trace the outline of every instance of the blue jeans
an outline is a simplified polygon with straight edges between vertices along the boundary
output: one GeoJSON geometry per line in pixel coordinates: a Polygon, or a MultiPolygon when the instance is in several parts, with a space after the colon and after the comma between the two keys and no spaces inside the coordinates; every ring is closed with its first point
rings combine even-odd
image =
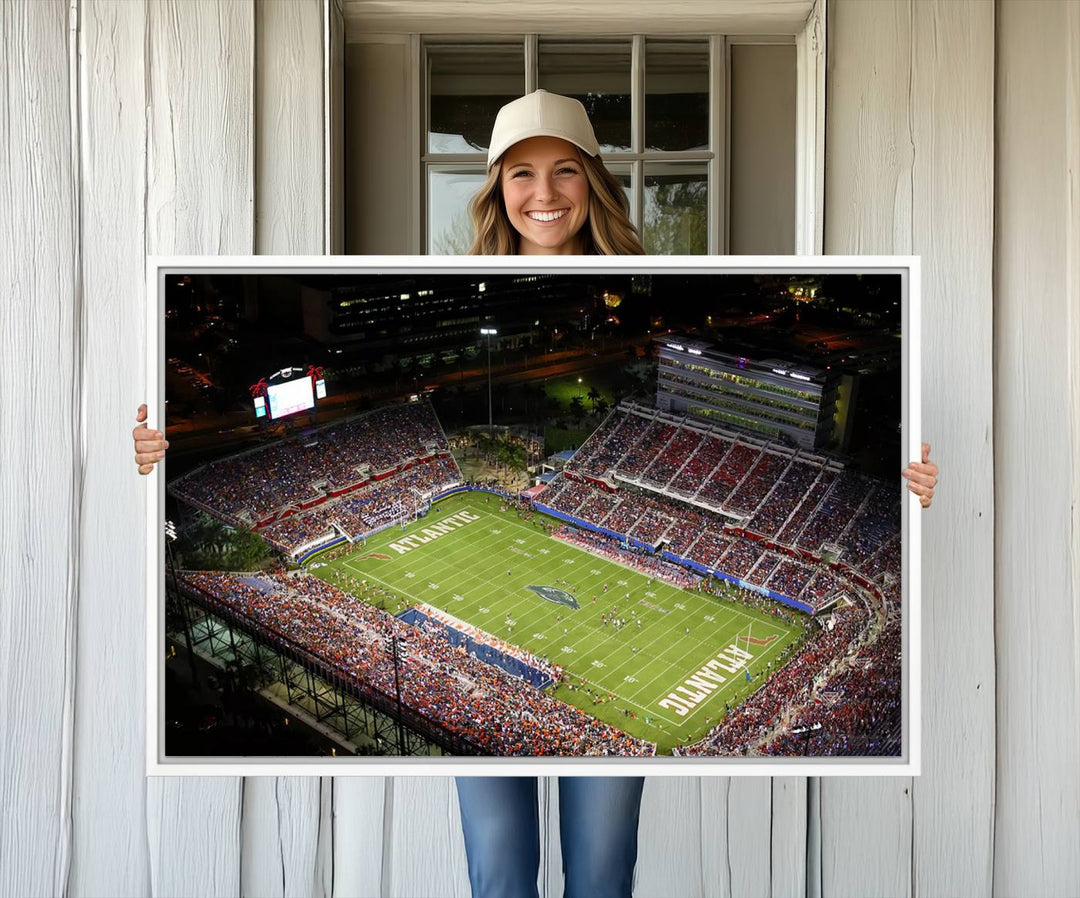
{"type": "MultiPolygon", "coordinates": [[[[565,884],[563,898],[630,898],[637,851],[637,830],[644,777],[558,777],[561,846],[565,884]]],[[[539,846],[539,813],[536,777],[456,777],[456,781],[473,898],[538,898],[539,846]]]]}

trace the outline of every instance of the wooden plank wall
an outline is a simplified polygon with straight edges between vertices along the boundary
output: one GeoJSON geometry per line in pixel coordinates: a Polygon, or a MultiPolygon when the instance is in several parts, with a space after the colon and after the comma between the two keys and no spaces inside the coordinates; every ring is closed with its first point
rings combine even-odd
{"type": "MultiPolygon", "coordinates": [[[[0,895],[467,896],[468,888],[454,783],[449,778],[144,778],[143,490],[130,459],[131,412],[145,396],[143,253],[323,253],[340,232],[323,172],[341,153],[326,120],[341,105],[323,73],[339,71],[341,18],[338,0],[153,0],[11,0],[0,18],[4,112],[0,119],[0,286],[0,344],[11,372],[33,372],[33,390],[14,377],[0,378],[0,856],[0,895]]],[[[636,896],[1073,894],[1080,879],[1080,632],[1080,6],[1073,4],[830,0],[825,245],[832,253],[915,253],[923,256],[924,424],[944,473],[939,497],[924,522],[924,774],[919,779],[649,779],[645,787],[636,896]]],[[[544,895],[561,895],[556,781],[542,781],[544,895]]]]}
{"type": "Polygon", "coordinates": [[[145,338],[144,248],[147,234],[148,128],[149,91],[144,46],[149,11],[144,4],[93,3],[76,8],[80,62],[76,71],[80,100],[79,188],[82,211],[82,278],[85,313],[84,381],[95,386],[84,391],[85,465],[79,581],[78,649],[74,660],[76,687],[71,866],[67,881],[71,895],[150,895],[153,865],[147,842],[147,783],[143,774],[145,735],[145,569],[139,534],[145,530],[145,483],[130,477],[130,428],[134,426],[133,410],[144,398],[145,338]]]}
{"type": "Polygon", "coordinates": [[[923,431],[943,472],[940,494],[923,522],[923,774],[919,779],[823,780],[820,787],[821,894],[849,896],[912,894],[968,896],[991,894],[995,776],[993,520],[993,374],[994,6],[980,2],[873,3],[830,0],[828,30],[825,253],[916,254],[922,257],[923,431]]]}
{"type": "Polygon", "coordinates": [[[997,97],[997,242],[995,248],[995,399],[996,535],[997,789],[993,837],[995,890],[1003,894],[1078,894],[1080,876],[1080,563],[1080,278],[1080,11],[1075,3],[1000,3],[997,97]]]}
{"type": "Polygon", "coordinates": [[[0,890],[11,895],[57,894],[63,887],[72,847],[67,821],[71,812],[72,730],[75,693],[74,658],[77,629],[83,441],[81,362],[82,294],[78,272],[79,240],[72,82],[69,78],[71,50],[65,4],[44,7],[27,4],[5,6],[0,17],[3,47],[0,64],[4,108],[0,120],[0,261],[0,346],[9,376],[0,377],[0,718],[5,733],[0,741],[0,890]]]}

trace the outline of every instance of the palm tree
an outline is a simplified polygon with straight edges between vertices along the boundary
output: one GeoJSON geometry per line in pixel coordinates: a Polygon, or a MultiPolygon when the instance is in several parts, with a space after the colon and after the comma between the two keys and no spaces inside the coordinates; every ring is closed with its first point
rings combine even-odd
{"type": "Polygon", "coordinates": [[[580,423],[584,416],[584,400],[580,395],[576,395],[571,400],[569,404],[569,410],[574,419],[580,423]]]}
{"type": "Polygon", "coordinates": [[[511,464],[515,469],[523,470],[527,470],[527,455],[525,447],[519,445],[511,448],[511,464]]]}
{"type": "Polygon", "coordinates": [[[593,410],[595,411],[598,401],[602,398],[598,389],[594,386],[588,391],[587,398],[593,403],[593,410]]]}
{"type": "Polygon", "coordinates": [[[503,469],[505,473],[509,468],[512,450],[508,443],[500,441],[496,450],[496,461],[503,469]]]}

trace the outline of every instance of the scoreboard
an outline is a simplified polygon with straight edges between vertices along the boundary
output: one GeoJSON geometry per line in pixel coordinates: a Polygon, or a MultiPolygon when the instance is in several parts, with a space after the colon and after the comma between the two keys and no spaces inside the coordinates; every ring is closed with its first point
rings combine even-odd
{"type": "Polygon", "coordinates": [[[250,387],[256,419],[267,417],[271,420],[277,420],[314,409],[318,400],[326,398],[326,387],[322,367],[310,366],[306,370],[299,367],[284,368],[250,387]]]}

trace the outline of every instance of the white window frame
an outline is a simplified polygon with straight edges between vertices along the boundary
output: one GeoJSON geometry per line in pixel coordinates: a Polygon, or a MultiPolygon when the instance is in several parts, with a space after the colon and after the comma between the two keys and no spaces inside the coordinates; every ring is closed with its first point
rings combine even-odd
{"type": "MultiPolygon", "coordinates": [[[[825,0],[818,0],[798,33],[755,36],[737,35],[709,35],[709,139],[712,150],[663,153],[643,153],[645,39],[674,40],[694,35],[653,33],[632,35],[631,80],[631,153],[610,154],[610,162],[631,163],[634,202],[630,217],[641,228],[644,203],[644,164],[651,161],[697,161],[706,163],[709,203],[707,253],[720,256],[728,253],[730,109],[730,47],[736,44],[796,44],[796,255],[817,255],[823,252],[825,81],[825,0]]],[[[427,74],[427,43],[501,43],[518,40],[524,42],[525,92],[537,89],[539,36],[587,41],[619,35],[565,35],[546,30],[538,33],[444,34],[410,35],[410,151],[412,177],[409,216],[411,252],[424,254],[429,243],[427,205],[428,187],[426,175],[428,164],[476,164],[477,154],[428,154],[426,145],[428,129],[427,74]]]]}

